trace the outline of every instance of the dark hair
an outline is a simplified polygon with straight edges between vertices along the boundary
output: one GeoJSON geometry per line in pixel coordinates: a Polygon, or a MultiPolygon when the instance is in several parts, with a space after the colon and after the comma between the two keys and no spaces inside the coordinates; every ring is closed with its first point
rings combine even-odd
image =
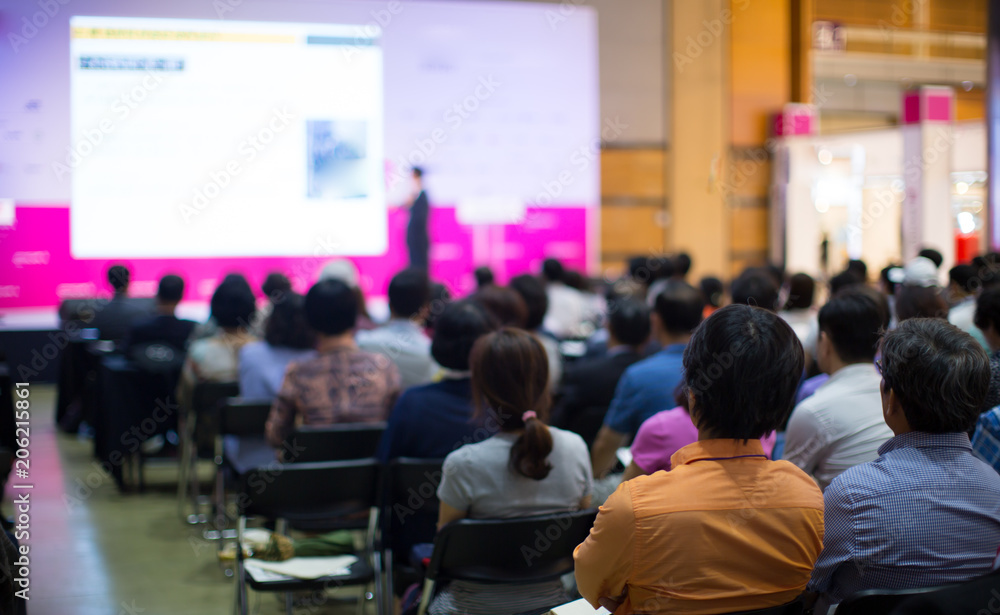
{"type": "Polygon", "coordinates": [[[988,394],[991,370],[987,353],[974,338],[944,320],[929,318],[915,318],[900,323],[897,328],[886,333],[882,339],[880,368],[886,390],[891,389],[898,398],[909,426],[912,430],[933,433],[967,432],[975,423],[988,394]]]}
{"type": "Polygon", "coordinates": [[[388,289],[388,299],[389,307],[392,313],[402,318],[409,318],[415,316],[428,304],[430,292],[430,283],[427,275],[422,269],[408,268],[394,275],[390,282],[388,289]]]}
{"type": "Polygon", "coordinates": [[[305,299],[305,306],[306,320],[310,327],[321,334],[330,335],[338,335],[350,330],[355,326],[358,311],[356,295],[351,288],[339,280],[328,279],[319,281],[310,288],[305,299]]]}
{"type": "Polygon", "coordinates": [[[572,288],[584,292],[590,292],[590,281],[588,278],[578,271],[572,270],[567,270],[564,272],[563,283],[572,288]]]}
{"type": "Polygon", "coordinates": [[[867,265],[863,260],[857,259],[852,259],[847,262],[846,271],[852,272],[863,282],[867,281],[868,270],[867,265]]]}
{"type": "Polygon", "coordinates": [[[435,361],[443,367],[459,371],[469,370],[469,357],[476,340],[497,328],[495,319],[479,304],[467,299],[448,304],[438,318],[431,346],[431,354],[435,361]]]}
{"type": "Polygon", "coordinates": [[[653,308],[658,316],[665,330],[670,333],[677,334],[691,333],[703,320],[704,302],[700,292],[685,282],[677,280],[669,280],[664,283],[664,288],[655,298],[653,308]]]}
{"type": "Polygon", "coordinates": [[[813,278],[807,274],[803,273],[797,273],[792,275],[789,281],[789,294],[785,306],[785,310],[800,309],[807,309],[811,307],[813,303],[815,291],[815,282],[813,278]]]}
{"type": "Polygon", "coordinates": [[[130,284],[130,271],[125,265],[119,264],[115,264],[108,268],[106,275],[108,282],[116,293],[125,292],[130,284]]]}
{"type": "Polygon", "coordinates": [[[420,178],[423,176],[424,172],[422,168],[417,166],[416,166],[412,168],[412,173],[414,177],[420,178]]]}
{"type": "Polygon", "coordinates": [[[706,276],[701,279],[699,286],[701,293],[706,304],[716,308],[721,307],[724,290],[724,285],[720,279],[712,276],[706,276]]]}
{"type": "Polygon", "coordinates": [[[695,332],[684,353],[683,362],[686,383],[694,398],[692,413],[699,428],[707,430],[713,437],[749,440],[759,438],[781,426],[791,413],[804,365],[804,354],[797,335],[785,321],[769,310],[741,304],[732,304],[714,312],[695,332]]]}
{"type": "Polygon", "coordinates": [[[620,298],[610,303],[609,308],[610,315],[608,322],[608,328],[611,335],[617,340],[623,344],[631,346],[638,346],[644,344],[649,339],[651,328],[649,308],[643,303],[632,299],[620,298]]]}
{"type": "Polygon", "coordinates": [[[998,333],[1000,330],[1000,287],[990,287],[983,290],[976,301],[976,308],[974,316],[974,323],[976,327],[985,332],[992,325],[998,333]]]}
{"type": "Polygon", "coordinates": [[[163,276],[159,282],[157,294],[157,298],[159,302],[167,304],[176,303],[180,302],[183,297],[185,286],[184,279],[177,275],[169,274],[163,276]]]}
{"type": "Polygon", "coordinates": [[[233,279],[227,276],[216,289],[211,299],[211,314],[218,326],[224,329],[243,327],[248,327],[256,311],[256,301],[252,291],[244,279],[240,280],[233,279]]]}
{"type": "Polygon", "coordinates": [[[565,272],[564,267],[559,260],[552,258],[546,258],[542,264],[542,275],[549,281],[562,281],[565,272]]]}
{"type": "Polygon", "coordinates": [[[278,301],[273,303],[273,308],[265,326],[264,338],[268,345],[275,347],[284,347],[298,349],[309,349],[315,347],[316,337],[306,318],[304,297],[296,293],[289,292],[278,301]]]}
{"type": "Polygon", "coordinates": [[[437,323],[444,309],[451,303],[452,299],[451,293],[443,283],[433,282],[430,285],[430,296],[429,307],[424,323],[426,328],[432,330],[437,326],[437,323]]]}
{"type": "Polygon", "coordinates": [[[672,259],[672,263],[675,275],[682,277],[686,277],[690,270],[692,265],[692,260],[689,254],[684,252],[680,252],[672,259]]]}
{"type": "Polygon", "coordinates": [[[864,286],[854,286],[843,290],[836,294],[820,309],[818,317],[819,329],[829,337],[839,358],[846,363],[870,362],[874,360],[882,332],[889,326],[890,312],[887,300],[881,293],[864,286]]]}
{"type": "Polygon", "coordinates": [[[926,258],[933,262],[936,268],[940,268],[944,260],[943,255],[937,250],[929,248],[923,248],[918,254],[918,256],[926,258]]]}
{"type": "Polygon", "coordinates": [[[833,295],[846,288],[857,285],[862,285],[863,281],[857,274],[857,273],[848,269],[832,277],[829,281],[830,293],[833,295]]]}
{"type": "Polygon", "coordinates": [[[272,302],[281,298],[282,294],[291,292],[291,283],[288,277],[280,272],[272,272],[267,275],[261,287],[263,294],[272,302]]]}
{"type": "Polygon", "coordinates": [[[480,338],[473,346],[470,359],[473,398],[480,416],[486,407],[496,413],[501,431],[506,432],[524,429],[510,450],[509,469],[515,473],[534,480],[543,480],[553,468],[547,459],[553,448],[552,435],[545,423],[550,403],[548,386],[549,372],[546,351],[535,336],[525,331],[513,328],[504,328],[480,338]],[[536,412],[537,417],[524,421],[523,416],[528,410],[536,412]]]}
{"type": "Polygon", "coordinates": [[[749,269],[736,278],[731,285],[732,304],[756,306],[772,311],[777,308],[779,289],[772,276],[756,269],[749,269]]]}
{"type": "Polygon", "coordinates": [[[541,327],[548,309],[548,298],[544,284],[537,278],[530,275],[524,274],[514,277],[509,281],[508,286],[522,297],[527,308],[527,317],[523,325],[525,329],[533,331],[541,327]]]}
{"type": "Polygon", "coordinates": [[[470,297],[484,307],[495,319],[502,326],[525,327],[528,317],[528,309],[524,300],[517,292],[507,287],[497,286],[487,286],[470,297]]]}
{"type": "Polygon", "coordinates": [[[975,293],[983,284],[976,274],[976,269],[973,265],[967,264],[959,264],[949,270],[949,281],[955,284],[962,290],[967,293],[975,293]]]}
{"type": "Polygon", "coordinates": [[[244,288],[252,294],[253,291],[249,283],[244,275],[238,272],[234,272],[226,275],[220,284],[228,284],[237,286],[244,288]]]}
{"type": "Polygon", "coordinates": [[[894,295],[897,285],[897,283],[890,278],[890,273],[893,269],[897,269],[901,268],[897,265],[890,264],[882,269],[880,273],[880,279],[885,285],[889,294],[894,295]]]}
{"type": "Polygon", "coordinates": [[[895,305],[897,320],[901,322],[913,318],[936,318],[947,319],[949,311],[949,306],[937,287],[926,287],[904,284],[899,286],[894,294],[896,298],[895,305]]]}
{"type": "Polygon", "coordinates": [[[473,273],[476,281],[477,289],[481,289],[494,283],[495,279],[493,271],[487,266],[482,266],[475,269],[473,273]]]}

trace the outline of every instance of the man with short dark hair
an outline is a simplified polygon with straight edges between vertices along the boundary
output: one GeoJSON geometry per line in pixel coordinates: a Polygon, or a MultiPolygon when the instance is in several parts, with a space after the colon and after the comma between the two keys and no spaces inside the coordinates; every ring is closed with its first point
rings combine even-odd
{"type": "Polygon", "coordinates": [[[733,304],[760,307],[771,311],[778,310],[779,288],[772,277],[763,270],[757,269],[747,269],[732,282],[730,292],[733,304]]]}
{"type": "Polygon", "coordinates": [[[691,417],[698,430],[698,441],[681,448],[671,457],[671,470],[625,481],[601,508],[590,535],[575,551],[575,573],[579,591],[593,607],[602,606],[615,613],[732,613],[768,608],[790,603],[803,591],[823,543],[823,498],[815,482],[788,461],[769,461],[758,438],[780,427],[790,412],[804,363],[803,349],[791,327],[770,311],[744,305],[730,305],[712,314],[695,332],[683,354],[691,417]]]}
{"type": "Polygon", "coordinates": [[[565,284],[565,268],[559,260],[552,258],[548,258],[543,261],[541,277],[545,284],[545,288],[548,299],[548,308],[543,325],[545,329],[557,338],[562,339],[576,337],[582,335],[581,326],[586,320],[588,306],[583,293],[565,284]]]}
{"type": "Polygon", "coordinates": [[[297,424],[312,425],[327,425],[339,423],[379,422],[385,420],[400,390],[400,378],[396,366],[384,356],[359,350],[354,340],[354,329],[358,310],[356,297],[352,289],[339,280],[323,280],[315,284],[306,295],[305,310],[309,326],[317,332],[317,357],[290,364],[266,423],[266,436],[272,446],[279,447],[297,424]]]}
{"type": "Polygon", "coordinates": [[[825,494],[826,539],[808,588],[821,595],[817,613],[861,590],[918,588],[962,582],[992,571],[1000,542],[1000,475],[973,455],[967,432],[975,423],[988,390],[990,375],[988,355],[972,337],[942,319],[915,318],[902,322],[882,338],[880,363],[883,418],[895,435],[878,449],[878,459],[849,469],[832,481],[825,494]]]}
{"type": "Polygon", "coordinates": [[[653,333],[664,348],[654,355],[636,363],[627,369],[619,381],[603,425],[591,450],[593,470],[598,479],[614,467],[616,450],[625,444],[628,438],[635,435],[643,421],[660,411],[673,407],[673,391],[683,376],[682,356],[693,331],[702,321],[704,302],[700,292],[684,282],[670,280],[655,299],[651,319],[653,333]]]}
{"type": "Polygon", "coordinates": [[[428,310],[430,295],[430,283],[425,270],[410,268],[397,273],[390,281],[388,292],[390,315],[389,321],[376,329],[357,332],[357,343],[362,350],[383,355],[393,361],[399,370],[402,389],[430,382],[439,368],[431,356],[431,340],[424,331],[422,326],[428,310]]]}
{"type": "Polygon", "coordinates": [[[127,337],[126,354],[138,345],[159,342],[167,344],[180,351],[184,350],[196,323],[190,320],[178,319],[175,315],[176,308],[183,297],[185,285],[183,278],[176,275],[165,275],[160,280],[156,300],[157,315],[149,319],[140,321],[133,325],[127,337]]]}
{"type": "Polygon", "coordinates": [[[795,408],[787,426],[784,458],[814,476],[822,490],[838,475],[853,466],[873,460],[878,456],[877,450],[893,434],[882,418],[880,386],[881,378],[873,365],[881,332],[889,323],[888,305],[881,293],[863,286],[848,287],[836,295],[820,310],[816,359],[820,370],[831,377],[814,393],[795,408]]]}
{"type": "Polygon", "coordinates": [[[527,308],[527,319],[524,325],[525,329],[534,333],[544,348],[548,357],[550,387],[554,390],[558,387],[563,377],[563,363],[558,340],[549,332],[544,329],[543,324],[549,309],[549,301],[545,286],[539,278],[528,274],[523,274],[510,279],[508,286],[522,297],[527,308]]]}
{"type": "Polygon", "coordinates": [[[408,206],[410,213],[406,237],[409,259],[409,267],[429,271],[429,255],[430,243],[428,227],[429,219],[429,200],[423,185],[423,170],[419,167],[412,167],[412,176],[415,196],[413,202],[408,206]]]}
{"type": "MultiPolygon", "coordinates": [[[[586,359],[581,359],[569,364],[561,385],[559,399],[552,412],[552,424],[557,427],[567,428],[573,425],[573,419],[588,409],[603,409],[605,414],[612,401],[619,381],[626,370],[642,358],[642,348],[649,339],[651,327],[649,310],[643,303],[630,299],[621,298],[609,302],[607,353],[602,356],[586,359]]],[[[581,433],[589,447],[592,444],[597,432],[581,433]]]]}
{"type": "Polygon", "coordinates": [[[93,307],[94,317],[86,326],[98,329],[100,338],[117,342],[123,342],[133,324],[154,314],[154,304],[149,298],[133,298],[128,295],[131,274],[126,266],[118,264],[110,266],[107,272],[107,280],[113,291],[113,295],[110,301],[97,304],[93,307]]]}

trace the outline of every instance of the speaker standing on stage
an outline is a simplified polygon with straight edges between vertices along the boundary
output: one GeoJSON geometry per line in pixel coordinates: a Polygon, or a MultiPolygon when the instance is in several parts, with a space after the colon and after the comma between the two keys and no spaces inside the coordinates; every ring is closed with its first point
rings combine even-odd
{"type": "Polygon", "coordinates": [[[422,269],[427,272],[429,268],[429,237],[427,228],[429,212],[429,205],[427,195],[423,188],[422,171],[419,167],[414,167],[412,171],[416,193],[416,197],[410,207],[410,217],[407,229],[407,244],[409,255],[410,267],[422,269]]]}

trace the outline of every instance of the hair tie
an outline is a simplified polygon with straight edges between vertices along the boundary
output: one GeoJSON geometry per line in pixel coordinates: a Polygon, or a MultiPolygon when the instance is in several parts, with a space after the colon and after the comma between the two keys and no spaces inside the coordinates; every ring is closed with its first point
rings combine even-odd
{"type": "Polygon", "coordinates": [[[522,413],[522,422],[527,423],[531,419],[537,419],[537,415],[535,411],[530,410],[522,413]]]}

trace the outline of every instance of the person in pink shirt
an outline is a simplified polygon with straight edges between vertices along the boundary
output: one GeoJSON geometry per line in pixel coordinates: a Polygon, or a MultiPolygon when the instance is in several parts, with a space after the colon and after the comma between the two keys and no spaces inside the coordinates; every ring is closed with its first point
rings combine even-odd
{"type": "MultiPolygon", "coordinates": [[[[687,392],[682,382],[675,392],[675,400],[677,407],[659,412],[642,423],[631,446],[632,459],[623,476],[623,482],[642,475],[651,474],[660,470],[670,471],[671,467],[671,457],[676,451],[698,440],[698,432],[687,410],[687,392]]],[[[776,442],[776,432],[771,432],[761,439],[765,454],[770,458],[776,442]]]]}

